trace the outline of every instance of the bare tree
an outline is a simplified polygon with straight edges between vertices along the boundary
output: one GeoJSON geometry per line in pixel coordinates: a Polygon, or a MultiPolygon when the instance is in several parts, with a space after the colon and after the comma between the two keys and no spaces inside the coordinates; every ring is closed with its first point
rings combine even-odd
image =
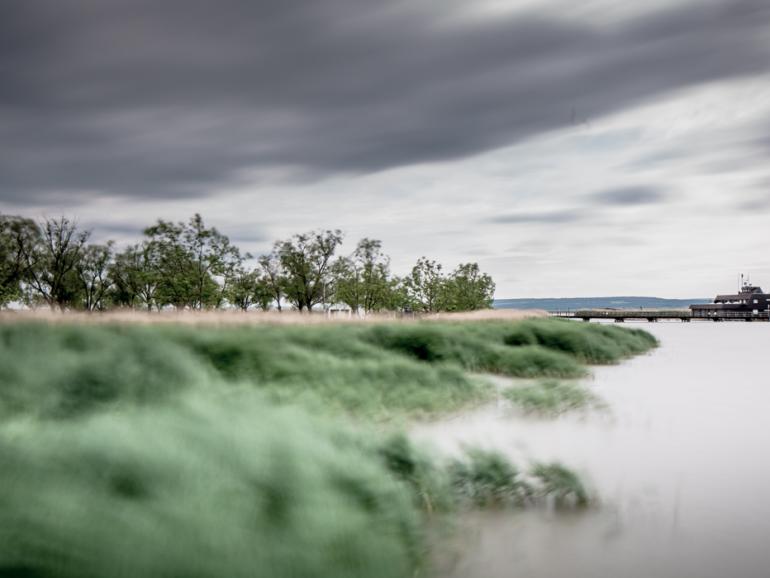
{"type": "Polygon", "coordinates": [[[0,215],[0,307],[10,302],[21,299],[23,284],[27,276],[27,262],[25,255],[32,252],[41,239],[39,228],[33,220],[15,216],[0,215]]]}
{"type": "Polygon", "coordinates": [[[83,253],[90,231],[78,231],[77,224],[64,217],[57,219],[48,219],[41,225],[42,241],[32,247],[25,250],[24,256],[28,282],[33,291],[50,307],[64,309],[73,303],[80,288],[77,278],[76,269],[83,253]]]}

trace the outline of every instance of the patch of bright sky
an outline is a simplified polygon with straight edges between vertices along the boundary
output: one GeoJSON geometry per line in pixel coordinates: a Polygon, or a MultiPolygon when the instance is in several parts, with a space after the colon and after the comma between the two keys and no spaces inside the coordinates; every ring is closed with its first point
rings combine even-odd
{"type": "MultiPolygon", "coordinates": [[[[600,24],[604,25],[621,23],[627,20],[673,8],[684,3],[676,0],[647,0],[643,2],[619,2],[615,0],[586,0],[566,3],[562,0],[477,0],[471,3],[462,3],[462,17],[474,16],[481,18],[497,18],[505,16],[530,12],[548,12],[552,14],[559,14],[565,19],[581,21],[591,25],[600,24]]],[[[708,4],[710,0],[700,0],[700,3],[708,4]]]]}

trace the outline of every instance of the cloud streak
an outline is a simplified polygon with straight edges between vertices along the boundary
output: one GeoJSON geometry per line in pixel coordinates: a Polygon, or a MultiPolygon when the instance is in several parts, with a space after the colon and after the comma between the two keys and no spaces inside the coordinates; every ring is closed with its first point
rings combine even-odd
{"type": "Polygon", "coordinates": [[[619,187],[598,192],[591,196],[591,200],[598,205],[605,206],[630,206],[649,205],[662,203],[670,199],[670,195],[663,189],[659,187],[649,186],[629,186],[627,187],[619,187]]]}
{"type": "Polygon", "coordinates": [[[564,224],[580,222],[584,220],[586,216],[582,210],[573,210],[547,211],[514,213],[499,215],[485,220],[482,222],[489,224],[564,224]]]}
{"type": "Polygon", "coordinates": [[[770,49],[766,38],[770,9],[764,0],[731,0],[687,4],[609,28],[567,22],[534,12],[495,19],[451,19],[451,7],[438,1],[381,3],[373,0],[325,0],[307,3],[234,0],[98,1],[12,0],[3,4],[0,33],[0,201],[29,205],[71,191],[145,198],[181,198],[210,195],[241,180],[246,173],[289,167],[306,174],[366,173],[418,163],[463,158],[570,125],[578,119],[596,118],[683,88],[717,80],[764,73],[770,70],[770,49]]]}

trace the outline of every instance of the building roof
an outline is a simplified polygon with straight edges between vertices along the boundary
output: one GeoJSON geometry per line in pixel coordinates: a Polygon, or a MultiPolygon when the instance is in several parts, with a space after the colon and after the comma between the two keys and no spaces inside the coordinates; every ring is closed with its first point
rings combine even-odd
{"type": "Polygon", "coordinates": [[[717,295],[714,301],[734,301],[749,300],[756,299],[762,297],[766,298],[770,297],[770,295],[762,293],[761,290],[756,292],[750,293],[729,294],[721,295],[717,295]]]}

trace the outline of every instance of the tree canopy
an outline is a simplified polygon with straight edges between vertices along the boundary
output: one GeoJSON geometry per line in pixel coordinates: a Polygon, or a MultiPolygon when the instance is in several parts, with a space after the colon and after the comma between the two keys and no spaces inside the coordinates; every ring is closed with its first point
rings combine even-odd
{"type": "Polygon", "coordinates": [[[142,241],[119,249],[113,241],[90,243],[91,234],[66,217],[36,223],[30,219],[0,214],[0,307],[16,302],[62,309],[97,311],[120,307],[152,310],[168,308],[197,310],[225,307],[241,309],[282,310],[287,305],[302,312],[342,305],[357,315],[383,311],[405,310],[418,312],[461,311],[491,307],[495,286],[490,276],[482,272],[477,263],[464,263],[448,274],[441,263],[421,256],[406,276],[393,275],[390,260],[378,239],[362,238],[351,253],[339,255],[344,236],[340,230],[309,231],[275,242],[271,251],[255,257],[240,250],[225,234],[207,225],[198,213],[185,222],[158,221],[144,230],[142,241]]]}

